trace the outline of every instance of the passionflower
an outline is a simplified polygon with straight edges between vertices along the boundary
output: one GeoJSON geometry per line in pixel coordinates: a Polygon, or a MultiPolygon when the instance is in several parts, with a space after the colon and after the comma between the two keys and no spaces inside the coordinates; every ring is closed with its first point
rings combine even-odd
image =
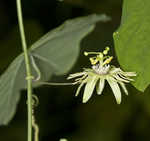
{"type": "Polygon", "coordinates": [[[121,91],[119,85],[121,86],[126,95],[128,95],[128,92],[126,88],[125,83],[129,83],[131,81],[135,81],[129,77],[136,76],[136,73],[134,72],[125,72],[119,68],[116,67],[112,65],[110,65],[110,63],[113,58],[112,56],[108,56],[109,47],[106,47],[104,51],[102,52],[84,52],[84,55],[87,56],[91,54],[97,55],[95,56],[90,58],[91,66],[92,64],[91,68],[84,68],[82,72],[72,74],[71,73],[67,79],[75,79],[74,85],[75,84],[79,84],[79,86],[76,92],[75,96],[79,96],[78,95],[82,87],[82,86],[86,85],[85,86],[83,97],[83,103],[85,103],[90,99],[95,88],[96,87],[97,94],[100,95],[102,94],[105,84],[106,80],[107,81],[111,88],[116,99],[117,104],[120,104],[121,102],[121,91]]]}

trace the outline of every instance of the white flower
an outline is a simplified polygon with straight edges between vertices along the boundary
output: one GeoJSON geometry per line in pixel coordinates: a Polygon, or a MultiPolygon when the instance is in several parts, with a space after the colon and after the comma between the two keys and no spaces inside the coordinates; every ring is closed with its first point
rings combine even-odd
{"type": "Polygon", "coordinates": [[[86,57],[89,54],[97,54],[97,56],[95,57],[90,58],[91,64],[92,64],[92,68],[90,69],[84,69],[84,71],[82,72],[71,74],[69,75],[68,79],[72,79],[75,78],[75,80],[74,84],[80,84],[77,90],[75,95],[77,96],[79,94],[81,87],[85,85],[85,87],[83,97],[83,103],[86,103],[90,98],[91,97],[95,87],[98,95],[102,94],[105,84],[106,80],[108,82],[112,90],[118,104],[122,103],[121,102],[121,93],[119,85],[121,86],[127,96],[128,94],[128,92],[126,88],[125,83],[129,83],[129,82],[134,80],[129,77],[136,76],[136,73],[134,72],[125,72],[120,69],[121,68],[116,68],[115,66],[109,65],[109,64],[112,59],[112,57],[106,55],[109,49],[108,47],[102,52],[104,53],[98,52],[93,52],[85,53],[86,57]]]}

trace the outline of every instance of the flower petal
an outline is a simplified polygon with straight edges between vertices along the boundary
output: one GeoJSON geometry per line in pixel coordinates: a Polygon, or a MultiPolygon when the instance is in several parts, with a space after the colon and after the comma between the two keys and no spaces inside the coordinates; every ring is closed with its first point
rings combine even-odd
{"type": "Polygon", "coordinates": [[[103,78],[101,78],[98,83],[97,86],[96,91],[97,89],[97,93],[98,95],[102,94],[103,88],[104,90],[105,83],[105,79],[103,78]]]}
{"type": "Polygon", "coordinates": [[[135,81],[133,79],[129,78],[129,77],[124,75],[120,73],[119,76],[124,79],[130,81],[135,81]]]}
{"type": "Polygon", "coordinates": [[[111,77],[107,78],[107,80],[113,92],[117,102],[117,104],[120,104],[121,102],[121,92],[119,86],[117,82],[114,78],[109,78],[111,77]]]}
{"type": "Polygon", "coordinates": [[[84,90],[83,99],[83,103],[86,103],[90,98],[91,97],[95,87],[96,83],[98,79],[97,76],[89,76],[87,82],[87,83],[84,90]]]}
{"type": "Polygon", "coordinates": [[[113,66],[110,70],[109,73],[111,74],[115,74],[119,72],[120,70],[120,68],[117,68],[113,66]]]}
{"type": "Polygon", "coordinates": [[[120,71],[121,74],[125,76],[136,76],[136,73],[134,72],[128,72],[120,71]]]}
{"type": "Polygon", "coordinates": [[[128,91],[124,83],[119,81],[118,83],[120,84],[126,95],[128,95],[128,91]]]}
{"type": "Polygon", "coordinates": [[[125,79],[125,78],[120,77],[119,75],[115,74],[116,75],[111,75],[118,81],[120,81],[128,83],[131,81],[125,79]]]}
{"type": "Polygon", "coordinates": [[[80,90],[85,83],[86,82],[82,82],[79,86],[76,92],[75,96],[79,96],[78,95],[80,91],[80,90]]]}
{"type": "Polygon", "coordinates": [[[86,72],[80,72],[78,73],[70,74],[67,79],[71,79],[77,77],[79,77],[86,74],[86,72]]]}

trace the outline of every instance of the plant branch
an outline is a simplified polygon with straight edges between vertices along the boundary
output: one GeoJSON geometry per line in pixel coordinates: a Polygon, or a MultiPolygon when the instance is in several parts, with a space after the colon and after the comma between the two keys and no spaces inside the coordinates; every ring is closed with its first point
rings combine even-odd
{"type": "Polygon", "coordinates": [[[19,25],[20,33],[21,37],[22,47],[24,54],[25,61],[26,71],[27,87],[27,101],[28,117],[28,141],[32,141],[32,78],[30,66],[30,62],[28,53],[26,41],[24,29],[22,14],[21,0],[16,0],[17,8],[18,21],[19,25]]]}

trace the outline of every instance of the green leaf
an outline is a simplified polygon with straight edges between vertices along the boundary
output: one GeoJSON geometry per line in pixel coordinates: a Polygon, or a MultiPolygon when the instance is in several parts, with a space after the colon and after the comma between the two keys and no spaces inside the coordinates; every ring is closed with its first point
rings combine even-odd
{"type": "Polygon", "coordinates": [[[18,102],[20,96],[19,94],[19,90],[25,85],[24,80],[25,76],[21,75],[20,69],[23,64],[23,58],[22,54],[15,59],[6,71],[0,78],[0,125],[3,124],[7,124],[9,120],[10,121],[15,112],[16,108],[16,106],[18,102]]]}
{"type": "Polygon", "coordinates": [[[50,71],[53,71],[56,75],[60,75],[66,73],[73,65],[77,59],[80,50],[79,45],[80,47],[80,42],[84,36],[91,32],[94,28],[95,27],[95,23],[99,21],[108,21],[109,19],[107,16],[103,15],[98,15],[94,14],[92,15],[80,18],[77,18],[73,20],[69,20],[67,21],[62,25],[54,30],[48,33],[37,42],[31,46],[31,52],[35,58],[36,58],[42,61],[39,65],[44,63],[44,66],[48,66],[50,67],[50,71]]]}
{"type": "MultiPolygon", "coordinates": [[[[66,22],[61,26],[52,31],[47,34],[34,44],[33,44],[29,50],[29,52],[34,58],[34,60],[36,64],[40,70],[42,75],[42,81],[46,81],[49,80],[49,79],[52,74],[56,74],[58,75],[66,73],[73,65],[75,62],[78,56],[79,52],[79,48],[80,42],[84,36],[85,36],[93,30],[96,22],[101,21],[107,21],[109,18],[104,15],[91,15],[86,17],[74,19],[66,22]]],[[[21,54],[13,61],[6,71],[0,78],[0,98],[1,96],[0,103],[0,125],[4,125],[8,123],[12,118],[15,113],[16,107],[19,100],[20,94],[19,90],[26,88],[25,73],[25,67],[24,58],[23,54],[21,54]]],[[[32,75],[36,77],[36,72],[33,66],[34,63],[30,63],[32,64],[32,75]]]]}
{"type": "Polygon", "coordinates": [[[141,0],[124,0],[122,18],[120,27],[117,32],[114,33],[115,50],[120,64],[123,69],[127,71],[133,71],[137,73],[137,77],[135,78],[135,82],[133,82],[133,84],[138,90],[143,91],[147,88],[146,87],[150,84],[150,62],[149,64],[150,56],[150,37],[149,39],[150,31],[150,15],[149,17],[150,9],[150,1],[148,0],[143,0],[141,3],[141,0]]]}

